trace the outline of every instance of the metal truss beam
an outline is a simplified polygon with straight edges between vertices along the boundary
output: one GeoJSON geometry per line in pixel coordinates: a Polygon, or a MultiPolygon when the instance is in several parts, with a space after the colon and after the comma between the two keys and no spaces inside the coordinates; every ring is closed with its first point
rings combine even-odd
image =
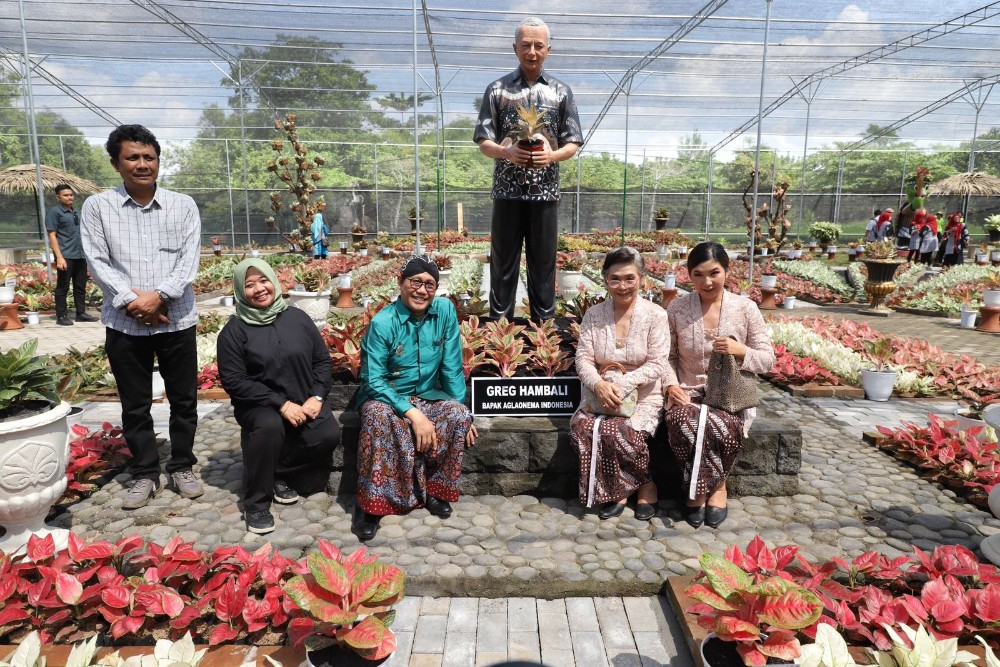
{"type": "Polygon", "coordinates": [[[950,94],[935,101],[888,126],[880,128],[880,132],[867,136],[841,149],[844,153],[857,150],[901,128],[918,119],[968,95],[972,90],[1000,83],[1000,74],[999,74],[970,81],[950,94]]]}
{"type": "Polygon", "coordinates": [[[711,0],[698,12],[684,22],[668,37],[659,45],[633,65],[625,72],[614,90],[609,96],[604,106],[595,119],[584,140],[584,146],[591,139],[598,127],[613,105],[619,95],[625,90],[630,88],[631,80],[641,71],[674,45],[679,42],[714,13],[727,4],[728,0],[711,0]]]}
{"type": "MultiPolygon", "coordinates": [[[[81,93],[43,67],[40,61],[29,58],[29,69],[52,85],[104,120],[116,127],[121,124],[115,117],[91,101],[81,93]]],[[[19,53],[6,47],[0,46],[0,51],[8,61],[21,61],[23,56],[19,53]]]]}
{"type": "MultiPolygon", "coordinates": [[[[797,91],[809,84],[833,77],[853,69],[879,60],[909,48],[921,45],[926,42],[987,20],[1000,14],[1000,2],[994,2],[973,11],[917,33],[912,34],[894,42],[817,71],[805,77],[766,107],[761,118],[768,115],[787,102],[797,96],[797,91]]],[[[749,119],[710,149],[712,153],[719,151],[758,122],[758,116],[749,119]]]]}

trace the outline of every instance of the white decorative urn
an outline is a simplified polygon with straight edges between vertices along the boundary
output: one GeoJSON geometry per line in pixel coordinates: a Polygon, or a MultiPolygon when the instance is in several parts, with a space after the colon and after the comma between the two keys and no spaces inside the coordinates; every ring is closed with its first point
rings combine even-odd
{"type": "Polygon", "coordinates": [[[69,431],[67,419],[71,407],[68,403],[62,402],[46,412],[0,422],[0,523],[7,532],[0,540],[0,551],[10,554],[24,548],[32,534],[42,537],[52,533],[57,550],[67,547],[68,530],[47,528],[44,521],[50,509],[63,494],[67,486],[66,474],[69,454],[69,431]]]}
{"type": "Polygon", "coordinates": [[[327,325],[327,317],[330,311],[331,304],[330,299],[331,291],[312,292],[297,290],[291,290],[288,294],[288,304],[306,312],[319,329],[327,325]]]}

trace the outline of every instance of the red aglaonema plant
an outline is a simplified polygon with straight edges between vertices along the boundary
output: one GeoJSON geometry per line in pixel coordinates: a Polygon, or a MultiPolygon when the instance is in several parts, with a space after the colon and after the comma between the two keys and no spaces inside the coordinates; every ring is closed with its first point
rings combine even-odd
{"type": "Polygon", "coordinates": [[[305,614],[289,622],[289,634],[296,647],[305,645],[308,650],[319,650],[335,643],[353,650],[362,657],[371,660],[382,660],[396,649],[396,639],[390,628],[396,613],[388,608],[403,598],[405,574],[395,566],[380,563],[363,547],[345,557],[335,545],[318,539],[319,553],[311,553],[306,560],[306,571],[294,577],[285,584],[285,595],[305,614]]]}
{"type": "Polygon", "coordinates": [[[525,326],[512,323],[505,318],[499,320],[486,323],[484,336],[486,361],[493,366],[500,377],[513,377],[519,367],[525,364],[530,357],[524,350],[524,341],[520,336],[525,331],[525,326]]]}
{"type": "Polygon", "coordinates": [[[561,340],[554,321],[550,319],[544,321],[540,324],[532,322],[525,335],[532,349],[532,354],[529,361],[530,367],[537,370],[544,376],[553,376],[569,368],[573,362],[571,355],[560,347],[561,340]]]}
{"type": "Polygon", "coordinates": [[[706,583],[695,583],[684,592],[699,603],[687,610],[696,615],[699,626],[715,632],[722,641],[736,642],[738,652],[747,666],[763,666],[769,657],[786,662],[794,661],[801,654],[801,646],[795,631],[814,625],[822,615],[823,604],[816,594],[782,576],[774,575],[752,575],[725,557],[707,553],[699,558],[706,583]]]}

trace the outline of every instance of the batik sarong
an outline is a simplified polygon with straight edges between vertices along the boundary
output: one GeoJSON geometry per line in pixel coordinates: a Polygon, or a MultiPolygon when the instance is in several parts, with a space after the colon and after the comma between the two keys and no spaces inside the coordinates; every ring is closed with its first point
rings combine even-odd
{"type": "Polygon", "coordinates": [[[375,515],[403,514],[424,506],[428,495],[449,502],[458,501],[465,437],[474,420],[468,408],[453,400],[433,401],[411,398],[411,402],[435,425],[437,445],[426,452],[416,452],[410,424],[394,412],[391,406],[381,401],[370,400],[360,405],[359,414],[361,420],[357,454],[358,472],[358,502],[363,511],[375,515]]]}
{"type": "Polygon", "coordinates": [[[579,410],[571,418],[571,442],[580,459],[579,496],[581,503],[588,507],[626,498],[636,491],[639,486],[651,481],[649,469],[648,433],[627,428],[628,417],[598,416],[579,410]],[[598,438],[594,437],[594,423],[599,417],[598,438]]]}
{"type": "MultiPolygon", "coordinates": [[[[725,481],[744,442],[743,420],[739,415],[709,407],[705,427],[705,431],[695,491],[697,495],[710,494],[725,481]]],[[[690,488],[701,405],[701,397],[693,397],[691,403],[680,405],[672,405],[666,409],[665,417],[670,447],[682,468],[685,496],[690,488]]]]}

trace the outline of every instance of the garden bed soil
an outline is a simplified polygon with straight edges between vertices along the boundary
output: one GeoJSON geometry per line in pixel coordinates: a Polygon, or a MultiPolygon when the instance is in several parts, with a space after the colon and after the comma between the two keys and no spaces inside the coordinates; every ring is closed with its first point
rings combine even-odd
{"type": "Polygon", "coordinates": [[[983,511],[990,512],[988,501],[988,494],[980,487],[967,487],[962,480],[941,473],[928,470],[920,465],[923,461],[898,450],[889,445],[889,439],[885,436],[878,432],[867,431],[863,433],[862,438],[863,442],[870,444],[901,462],[908,464],[923,478],[936,483],[949,490],[953,491],[958,497],[983,511]]]}
{"type": "MultiPolygon", "coordinates": [[[[299,665],[305,660],[305,651],[286,646],[219,645],[209,648],[199,665],[203,667],[231,667],[242,664],[252,649],[256,651],[255,666],[260,667],[271,667],[263,656],[268,655],[285,665],[299,665]]],[[[43,645],[41,649],[41,657],[45,659],[47,667],[65,667],[72,647],[68,645],[43,645]]],[[[98,659],[117,650],[123,658],[139,655],[152,654],[153,646],[100,647],[94,658],[98,659]]],[[[17,649],[17,645],[0,645],[0,660],[17,649]]],[[[204,646],[195,646],[199,650],[204,646]]]]}

